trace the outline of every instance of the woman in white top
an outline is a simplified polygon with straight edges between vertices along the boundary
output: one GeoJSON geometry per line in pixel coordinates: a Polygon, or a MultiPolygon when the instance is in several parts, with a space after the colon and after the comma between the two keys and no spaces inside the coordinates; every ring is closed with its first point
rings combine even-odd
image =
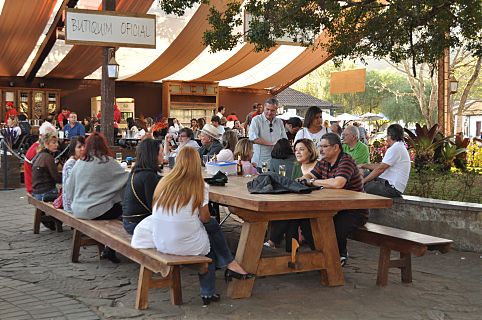
{"type": "Polygon", "coordinates": [[[12,118],[14,119],[10,118],[7,121],[7,126],[15,133],[15,137],[19,137],[22,133],[22,131],[19,125],[18,118],[16,117],[12,118]]]}
{"type": "Polygon", "coordinates": [[[169,128],[168,129],[168,133],[176,139],[177,139],[179,131],[183,127],[180,123],[176,118],[168,118],[168,124],[169,128]]]}
{"type": "Polygon", "coordinates": [[[207,273],[199,275],[202,301],[206,305],[213,301],[219,301],[220,297],[215,291],[215,267],[227,267],[225,277],[228,282],[233,278],[244,280],[255,276],[247,272],[234,260],[223,234],[216,220],[210,217],[208,208],[209,190],[203,179],[201,171],[201,162],[198,152],[192,147],[183,147],[177,155],[175,167],[160,181],[155,190],[153,198],[153,213],[138,224],[134,231],[132,239],[132,246],[136,248],[155,248],[160,252],[179,255],[206,255],[212,259],[213,263],[209,264],[207,273]]]}
{"type": "Polygon", "coordinates": [[[224,132],[222,139],[223,148],[219,153],[217,157],[218,162],[219,161],[223,161],[230,162],[234,161],[234,152],[236,145],[238,141],[237,133],[232,130],[229,130],[224,132]]]}
{"type": "Polygon", "coordinates": [[[313,141],[318,148],[323,135],[327,133],[331,132],[331,129],[323,126],[322,117],[322,112],[320,108],[315,106],[312,106],[307,110],[303,124],[304,128],[298,131],[295,137],[294,142],[304,138],[309,139],[313,141]]]}

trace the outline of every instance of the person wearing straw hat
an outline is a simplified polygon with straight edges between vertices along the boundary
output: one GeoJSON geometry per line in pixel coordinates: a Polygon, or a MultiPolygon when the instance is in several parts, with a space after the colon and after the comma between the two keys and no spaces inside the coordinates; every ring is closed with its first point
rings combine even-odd
{"type": "Polygon", "coordinates": [[[220,142],[221,135],[218,129],[211,124],[206,124],[202,129],[199,136],[202,146],[198,151],[202,161],[203,155],[207,155],[211,157],[219,153],[223,148],[220,142]]]}

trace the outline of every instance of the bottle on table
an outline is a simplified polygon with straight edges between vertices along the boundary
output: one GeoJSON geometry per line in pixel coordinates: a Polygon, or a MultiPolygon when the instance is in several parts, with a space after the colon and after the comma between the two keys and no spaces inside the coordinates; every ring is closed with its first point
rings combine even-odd
{"type": "Polygon", "coordinates": [[[243,174],[243,169],[242,164],[241,157],[242,156],[238,155],[237,166],[237,174],[238,176],[242,176],[243,174]]]}

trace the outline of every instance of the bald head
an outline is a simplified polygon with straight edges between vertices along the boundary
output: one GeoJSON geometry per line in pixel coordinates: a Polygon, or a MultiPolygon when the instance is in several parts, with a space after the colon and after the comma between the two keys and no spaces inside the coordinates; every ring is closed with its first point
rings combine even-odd
{"type": "Polygon", "coordinates": [[[348,125],[343,131],[342,136],[343,142],[351,147],[352,147],[358,142],[359,138],[359,130],[356,126],[352,125],[348,125]]]}

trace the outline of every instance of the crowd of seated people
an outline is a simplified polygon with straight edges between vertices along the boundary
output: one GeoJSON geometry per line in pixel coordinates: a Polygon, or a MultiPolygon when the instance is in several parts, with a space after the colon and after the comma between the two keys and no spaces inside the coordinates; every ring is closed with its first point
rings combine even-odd
{"type": "MultiPolygon", "coordinates": [[[[58,141],[56,130],[45,126],[32,159],[32,166],[26,177],[30,174],[31,188],[26,188],[36,199],[45,200],[59,195],[55,184],[63,182],[63,208],[79,219],[122,219],[125,231],[133,235],[131,245],[136,248],[154,248],[163,253],[186,255],[205,255],[213,259],[206,273],[199,276],[203,304],[219,301],[220,297],[215,286],[215,268],[226,268],[224,278],[245,280],[256,276],[245,271],[232,256],[220,227],[209,210],[209,187],[204,181],[202,175],[203,156],[216,156],[221,161],[241,161],[244,176],[254,178],[261,173],[260,161],[269,163],[268,170],[278,173],[282,170],[286,179],[296,180],[307,185],[364,192],[364,182],[373,184],[373,193],[396,197],[403,193],[410,168],[406,162],[406,150],[401,142],[404,130],[398,124],[388,127],[389,149],[381,164],[373,165],[366,164],[366,148],[360,146],[356,128],[348,127],[340,134],[345,140],[343,145],[338,132],[332,132],[322,125],[321,112],[318,108],[311,108],[305,120],[306,128],[295,128],[293,146],[285,132],[300,123],[293,120],[288,128],[276,118],[277,100],[269,99],[260,113],[252,116],[247,137],[240,137],[236,130],[227,128],[223,134],[211,123],[200,126],[200,121],[193,120],[189,129],[174,121],[163,143],[146,134],[136,148],[136,161],[129,174],[113,156],[104,136],[95,132],[85,139],[81,135],[72,139],[69,146],[69,157],[60,175],[53,157],[58,141]],[[164,176],[160,168],[168,157],[175,157],[175,165],[164,176]],[[195,132],[198,132],[199,142],[195,139],[195,132]],[[365,169],[374,172],[364,174],[365,169]]],[[[274,248],[286,240],[286,250],[291,251],[291,238],[299,239],[299,232],[310,247],[314,248],[309,220],[273,221],[266,246],[274,248]]],[[[333,217],[342,265],[346,263],[348,255],[346,240],[351,231],[365,223],[368,218],[368,210],[342,210],[333,217]]],[[[101,256],[115,262],[120,262],[114,251],[106,247],[101,256]]],[[[44,221],[47,227],[52,228],[52,221],[44,221]]]]}

